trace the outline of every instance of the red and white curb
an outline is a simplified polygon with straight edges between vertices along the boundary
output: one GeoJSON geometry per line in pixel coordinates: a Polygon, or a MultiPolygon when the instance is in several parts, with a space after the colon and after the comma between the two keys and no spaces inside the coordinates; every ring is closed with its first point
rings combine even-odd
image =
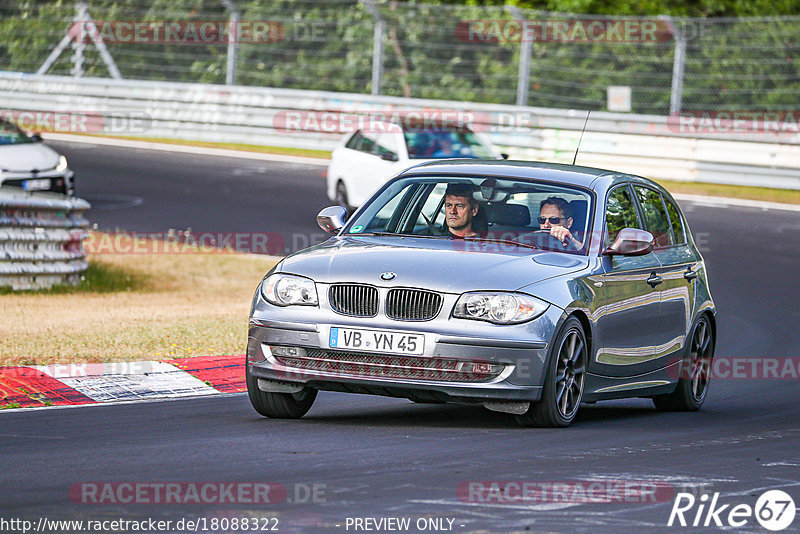
{"type": "Polygon", "coordinates": [[[208,395],[245,391],[245,355],[230,355],[174,359],[163,361],[149,361],[82,364],[62,364],[43,366],[0,367],[0,408],[16,408],[92,404],[123,401],[208,395]]]}

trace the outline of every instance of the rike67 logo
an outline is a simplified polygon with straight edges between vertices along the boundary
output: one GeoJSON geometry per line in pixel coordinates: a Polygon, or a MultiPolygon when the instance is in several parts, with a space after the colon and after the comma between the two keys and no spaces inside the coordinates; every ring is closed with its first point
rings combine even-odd
{"type": "Polygon", "coordinates": [[[780,531],[789,527],[794,521],[796,514],[795,504],[791,496],[780,490],[771,490],[762,494],[753,506],[746,504],[718,504],[720,493],[714,493],[711,497],[707,494],[703,494],[698,498],[690,493],[677,493],[667,525],[671,526],[694,527],[702,526],[733,527],[739,528],[752,524],[753,519],[764,528],[771,531],[780,531]]]}

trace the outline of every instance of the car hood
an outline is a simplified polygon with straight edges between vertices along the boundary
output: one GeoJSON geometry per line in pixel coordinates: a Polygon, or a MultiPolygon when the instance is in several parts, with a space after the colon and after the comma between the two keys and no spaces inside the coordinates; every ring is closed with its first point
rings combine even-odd
{"type": "Polygon", "coordinates": [[[285,258],[278,267],[280,271],[309,277],[321,283],[352,282],[381,286],[404,286],[426,288],[443,292],[457,293],[473,290],[514,290],[533,283],[586,268],[589,260],[585,257],[491,243],[482,243],[473,241],[375,236],[348,236],[333,239],[285,258]],[[394,278],[388,281],[381,280],[382,273],[394,273],[394,278]]]}
{"type": "Polygon", "coordinates": [[[50,170],[56,167],[59,161],[59,154],[50,148],[41,143],[18,143],[20,144],[0,145],[0,169],[18,172],[29,172],[33,170],[41,171],[50,170]]]}

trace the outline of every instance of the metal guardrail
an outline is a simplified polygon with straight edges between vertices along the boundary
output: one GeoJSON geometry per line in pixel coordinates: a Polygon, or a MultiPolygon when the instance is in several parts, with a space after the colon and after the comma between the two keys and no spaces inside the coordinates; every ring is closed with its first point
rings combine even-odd
{"type": "Polygon", "coordinates": [[[88,237],[88,222],[83,215],[91,206],[86,200],[50,193],[29,193],[13,187],[0,187],[0,286],[9,286],[15,290],[48,288],[56,284],[79,285],[82,274],[88,267],[86,259],[87,253],[83,246],[83,240],[88,237]]]}
{"type": "MultiPolygon", "coordinates": [[[[87,133],[191,140],[331,150],[342,138],[342,133],[320,129],[282,128],[287,112],[348,115],[432,110],[465,112],[474,116],[473,129],[483,131],[512,158],[564,162],[571,162],[586,115],[583,111],[314,91],[234,86],[26,75],[0,72],[0,99],[5,109],[92,115],[87,133]]],[[[577,163],[641,174],[654,178],[800,189],[800,132],[772,134],[756,131],[683,133],[666,116],[599,112],[591,114],[577,163]]]]}

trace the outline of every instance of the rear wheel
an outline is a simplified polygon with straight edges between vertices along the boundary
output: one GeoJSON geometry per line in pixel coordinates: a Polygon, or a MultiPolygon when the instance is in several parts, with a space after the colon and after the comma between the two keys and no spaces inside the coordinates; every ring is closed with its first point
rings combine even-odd
{"type": "Polygon", "coordinates": [[[317,395],[317,390],[306,388],[297,393],[274,393],[261,391],[258,387],[258,379],[250,374],[248,369],[246,373],[248,395],[252,405],[259,414],[271,418],[299,418],[306,414],[312,406],[317,395]]]}
{"type": "Polygon", "coordinates": [[[673,393],[653,397],[653,401],[657,409],[664,411],[696,411],[702,406],[709,388],[710,368],[713,357],[714,349],[713,331],[707,316],[703,315],[699,318],[692,331],[691,339],[681,365],[678,385],[673,393]]]}
{"type": "Polygon", "coordinates": [[[541,400],[531,405],[526,413],[516,416],[517,421],[524,426],[549,427],[568,427],[577,414],[584,388],[588,349],[581,322],[575,317],[569,317],[552,345],[553,351],[550,358],[541,400]]]}

